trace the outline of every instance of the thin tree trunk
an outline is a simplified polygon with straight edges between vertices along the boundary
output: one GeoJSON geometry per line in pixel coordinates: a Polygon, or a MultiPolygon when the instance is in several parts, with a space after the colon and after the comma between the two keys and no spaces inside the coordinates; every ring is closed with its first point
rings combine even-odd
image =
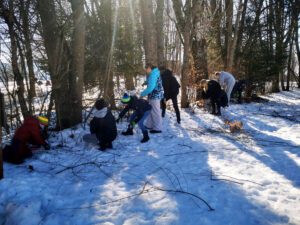
{"type": "Polygon", "coordinates": [[[235,56],[236,51],[238,42],[237,42],[240,35],[241,26],[243,26],[243,24],[241,24],[240,18],[242,13],[243,5],[242,0],[239,0],[239,5],[237,14],[235,24],[235,30],[233,39],[231,43],[230,50],[228,56],[228,70],[233,72],[233,68],[235,56]]]}
{"type": "MultiPolygon", "coordinates": [[[[14,28],[14,9],[13,0],[9,0],[9,9],[7,10],[3,13],[4,19],[8,27],[9,31],[10,40],[11,46],[11,61],[13,73],[15,77],[18,87],[17,93],[20,106],[22,113],[22,114],[24,118],[30,115],[28,108],[26,104],[25,95],[24,81],[19,69],[18,64],[17,44],[16,35],[14,28]]],[[[2,2],[2,6],[4,9],[4,6],[2,2]]]]}
{"type": "Polygon", "coordinates": [[[226,22],[225,41],[225,50],[226,52],[225,69],[228,69],[229,65],[229,61],[232,50],[233,52],[232,45],[232,33],[233,29],[232,28],[233,10],[233,0],[225,0],[225,6],[226,18],[226,22]]]}
{"type": "Polygon", "coordinates": [[[3,177],[3,165],[2,148],[2,128],[3,124],[2,123],[2,118],[5,116],[3,115],[2,114],[2,109],[4,109],[4,106],[3,95],[0,91],[0,181],[3,177]]]}
{"type": "Polygon", "coordinates": [[[295,40],[296,52],[298,64],[299,65],[298,68],[298,88],[300,88],[300,46],[299,33],[300,29],[298,20],[296,20],[296,25],[295,25],[297,28],[295,32],[295,37],[294,35],[295,40]]]}
{"type": "Polygon", "coordinates": [[[31,0],[28,0],[25,7],[24,2],[25,1],[21,0],[20,3],[20,9],[22,17],[23,25],[23,32],[25,40],[25,47],[26,51],[25,52],[28,70],[29,84],[29,98],[32,102],[32,98],[36,96],[35,83],[35,76],[34,72],[33,59],[31,43],[32,40],[31,35],[29,23],[29,18],[28,16],[31,0]]]}
{"type": "Polygon", "coordinates": [[[178,25],[177,24],[179,34],[183,43],[184,48],[183,59],[182,71],[181,78],[181,108],[185,108],[189,107],[189,104],[187,92],[187,88],[190,83],[192,76],[192,65],[193,57],[191,53],[191,43],[193,31],[192,16],[192,1],[190,0],[186,0],[185,5],[185,7],[183,7],[182,2],[179,0],[173,0],[173,6],[177,21],[178,25]],[[184,12],[182,8],[185,8],[184,12]]]}
{"type": "Polygon", "coordinates": [[[157,53],[158,65],[160,65],[165,66],[164,47],[164,7],[164,0],[157,0],[156,20],[156,26],[157,44],[157,53]]]}

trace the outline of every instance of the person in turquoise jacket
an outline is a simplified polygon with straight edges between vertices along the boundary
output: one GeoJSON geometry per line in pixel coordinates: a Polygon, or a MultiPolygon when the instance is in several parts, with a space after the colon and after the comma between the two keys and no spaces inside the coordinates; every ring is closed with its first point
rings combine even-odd
{"type": "Polygon", "coordinates": [[[163,98],[164,94],[163,89],[162,82],[159,69],[151,64],[146,64],[145,70],[147,75],[147,82],[146,80],[147,88],[139,95],[142,97],[148,96],[148,98],[149,102],[152,107],[152,108],[145,125],[149,130],[150,128],[150,133],[161,133],[162,131],[162,122],[161,111],[160,102],[163,98]]]}

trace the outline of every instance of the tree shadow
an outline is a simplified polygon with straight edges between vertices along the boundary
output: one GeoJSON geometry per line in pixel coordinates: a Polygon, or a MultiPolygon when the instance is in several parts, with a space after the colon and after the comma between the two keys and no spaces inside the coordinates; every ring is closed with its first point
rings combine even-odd
{"type": "MultiPolygon", "coordinates": [[[[30,202],[40,201],[40,208],[34,208],[31,213],[36,213],[40,219],[40,224],[58,224],[64,221],[69,224],[196,224],[224,224],[274,224],[288,221],[287,217],[271,211],[267,206],[249,199],[238,184],[222,181],[211,180],[212,166],[209,161],[210,154],[214,154],[215,149],[210,149],[207,144],[198,139],[198,133],[189,132],[167,120],[163,135],[151,135],[151,141],[143,146],[139,143],[140,133],[130,138],[120,137],[116,141],[114,150],[102,153],[94,149],[84,149],[83,144],[75,143],[73,149],[59,149],[55,152],[38,155],[36,159],[28,160],[26,164],[33,164],[36,170],[26,177],[17,173],[12,176],[13,180],[4,185],[0,184],[0,189],[5,188],[13,184],[19,194],[24,194],[22,187],[25,183],[32,194],[25,195],[21,198],[0,194],[0,201],[6,203],[10,201],[22,209],[30,202]],[[162,187],[168,190],[182,190],[203,197],[216,211],[209,211],[206,205],[197,199],[189,195],[158,190],[151,192],[140,194],[143,189],[153,186],[162,187]],[[64,168],[57,168],[50,163],[62,162],[68,158],[68,163],[79,163],[96,160],[101,166],[90,165],[60,172],[64,168]],[[53,171],[41,176],[39,168],[45,168],[53,171]],[[52,159],[47,168],[43,161],[52,159]]],[[[67,144],[72,139],[65,139],[67,144]]],[[[28,217],[29,213],[20,218],[28,217]]],[[[21,210],[16,210],[21,214],[21,210]]]]}

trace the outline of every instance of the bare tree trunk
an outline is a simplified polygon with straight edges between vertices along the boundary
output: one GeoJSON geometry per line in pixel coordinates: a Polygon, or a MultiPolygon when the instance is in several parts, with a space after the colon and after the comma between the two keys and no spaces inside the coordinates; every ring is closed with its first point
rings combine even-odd
{"type": "MultiPolygon", "coordinates": [[[[4,10],[3,17],[8,27],[9,31],[10,40],[11,46],[11,62],[14,76],[18,86],[17,94],[18,96],[19,102],[23,117],[26,117],[30,115],[26,102],[25,98],[25,94],[24,81],[19,69],[18,64],[17,42],[16,38],[17,38],[14,28],[14,9],[13,0],[9,0],[9,9],[4,10]]],[[[4,6],[2,2],[2,8],[4,9],[4,6]]]]}
{"type": "Polygon", "coordinates": [[[210,0],[210,14],[212,15],[211,30],[211,34],[210,34],[212,41],[210,45],[211,51],[209,60],[211,64],[211,67],[215,68],[217,70],[223,69],[223,66],[226,58],[224,53],[222,49],[221,36],[221,28],[222,2],[221,0],[210,0]]]}
{"type": "Polygon", "coordinates": [[[207,43],[205,38],[203,38],[199,40],[193,40],[192,45],[192,52],[194,61],[195,77],[194,81],[195,83],[199,83],[201,79],[207,79],[208,77],[208,71],[207,52],[207,43]]]}
{"type": "Polygon", "coordinates": [[[108,22],[106,24],[108,39],[108,47],[109,45],[108,52],[108,57],[105,74],[104,85],[104,97],[109,101],[111,109],[112,108],[116,108],[115,104],[114,85],[113,76],[112,65],[113,61],[114,45],[114,40],[115,42],[113,35],[113,29],[117,28],[112,26],[116,26],[116,22],[115,19],[117,18],[116,15],[114,21],[112,19],[113,10],[112,5],[112,1],[108,0],[107,0],[102,4],[105,4],[104,9],[108,10],[107,19],[108,22]]]}
{"type": "Polygon", "coordinates": [[[184,48],[183,63],[182,67],[181,84],[181,108],[188,108],[189,106],[189,104],[187,92],[187,87],[188,87],[190,83],[190,79],[192,76],[191,72],[192,74],[191,66],[192,68],[191,57],[192,59],[190,41],[191,41],[190,28],[186,26],[186,30],[183,35],[184,39],[184,48]]]}
{"type": "Polygon", "coordinates": [[[178,31],[181,36],[183,43],[184,48],[183,61],[181,79],[181,107],[184,108],[190,107],[189,106],[187,91],[187,88],[190,83],[192,77],[192,64],[193,60],[191,52],[191,46],[193,30],[192,17],[192,2],[191,0],[187,0],[185,3],[185,7],[183,7],[182,2],[183,1],[177,0],[173,0],[173,6],[175,13],[178,25],[178,31]],[[184,12],[183,8],[185,8],[184,12]]]}
{"type": "Polygon", "coordinates": [[[70,118],[70,114],[71,108],[69,96],[70,94],[69,84],[70,72],[70,61],[71,55],[68,47],[63,35],[63,33],[60,29],[57,24],[57,17],[55,9],[55,4],[53,0],[38,0],[38,9],[41,19],[43,31],[42,34],[47,55],[48,59],[48,63],[52,84],[52,89],[55,106],[57,122],[57,129],[63,129],[68,128],[72,126],[70,118]]]}
{"type": "Polygon", "coordinates": [[[164,7],[164,0],[157,0],[156,20],[156,25],[157,43],[157,53],[158,65],[162,65],[165,66],[164,47],[164,7]]]}
{"type": "Polygon", "coordinates": [[[2,128],[3,124],[2,123],[2,119],[4,115],[2,115],[2,109],[4,109],[4,106],[3,95],[0,91],[0,181],[3,177],[3,165],[2,148],[2,128]]]}
{"type": "Polygon", "coordinates": [[[24,5],[24,1],[22,0],[20,2],[20,9],[22,17],[23,25],[23,32],[25,40],[25,47],[26,51],[25,52],[28,70],[29,84],[29,96],[30,102],[32,102],[32,98],[36,96],[35,83],[35,76],[34,72],[33,59],[31,43],[32,40],[31,35],[29,23],[29,18],[28,16],[31,0],[26,1],[26,6],[24,5]]]}
{"type": "Polygon", "coordinates": [[[229,61],[232,50],[233,52],[232,45],[232,33],[233,29],[232,28],[233,10],[233,0],[225,0],[225,6],[226,18],[226,22],[225,41],[225,50],[226,52],[225,69],[229,69],[229,61]]]}
{"type": "Polygon", "coordinates": [[[242,14],[240,24],[239,30],[237,34],[235,53],[235,58],[234,67],[236,68],[240,68],[240,64],[239,66],[241,60],[240,57],[240,52],[242,43],[242,39],[244,30],[246,15],[247,8],[248,2],[248,0],[244,0],[244,2],[242,8],[242,14]]]}
{"type": "Polygon", "coordinates": [[[83,81],[85,58],[85,21],[84,4],[84,0],[72,0],[71,3],[73,14],[73,25],[74,27],[72,45],[72,75],[70,81],[71,103],[72,105],[71,109],[72,109],[70,117],[71,117],[71,124],[77,124],[82,122],[82,101],[83,85],[83,81]]]}
{"type": "Polygon", "coordinates": [[[158,61],[157,56],[157,38],[155,24],[155,17],[153,11],[153,1],[151,0],[140,0],[140,5],[142,18],[143,30],[144,30],[143,35],[144,49],[145,51],[146,63],[151,63],[155,65],[157,65],[158,61]]]}
{"type": "Polygon", "coordinates": [[[242,13],[243,5],[242,0],[239,0],[239,5],[237,14],[235,24],[235,28],[234,35],[233,39],[231,43],[230,50],[228,53],[228,70],[233,72],[233,68],[235,56],[236,51],[238,42],[237,43],[239,35],[240,36],[239,32],[240,34],[241,26],[242,28],[243,24],[241,24],[240,18],[242,13]]]}
{"type": "Polygon", "coordinates": [[[125,86],[126,90],[133,90],[134,88],[134,84],[133,75],[129,73],[125,73],[125,86]]]}
{"type": "MultiPolygon", "coordinates": [[[[296,52],[297,57],[298,65],[300,65],[300,46],[299,33],[300,29],[298,20],[296,20],[296,25],[295,25],[297,28],[295,32],[295,37],[294,35],[295,40],[296,52]]],[[[300,88],[300,66],[298,66],[298,88],[300,88]]]]}

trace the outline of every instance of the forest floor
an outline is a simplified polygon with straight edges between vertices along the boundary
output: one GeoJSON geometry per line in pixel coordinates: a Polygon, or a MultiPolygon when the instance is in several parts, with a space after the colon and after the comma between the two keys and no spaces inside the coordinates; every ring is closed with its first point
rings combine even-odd
{"type": "MultiPolygon", "coordinates": [[[[163,133],[150,136],[151,140],[145,144],[140,144],[141,133],[137,128],[135,136],[127,137],[119,135],[114,144],[114,149],[104,152],[98,150],[97,147],[82,142],[82,135],[89,133],[89,127],[73,129],[51,134],[50,141],[52,149],[48,151],[37,150],[33,158],[18,166],[4,163],[5,178],[0,181],[0,224],[13,225],[34,225],[41,224],[45,225],[68,224],[72,225],[101,224],[109,225],[114,224],[138,225],[143,224],[178,224],[182,225],[209,224],[234,224],[239,225],[256,224],[300,224],[300,89],[264,96],[270,102],[233,105],[223,111],[223,117],[216,117],[200,109],[193,110],[182,110],[182,125],[177,125],[174,112],[169,110],[165,119],[163,133]],[[224,123],[225,119],[243,121],[243,129],[232,134],[224,123]]],[[[126,128],[126,121],[118,125],[118,133],[126,128]]]]}

